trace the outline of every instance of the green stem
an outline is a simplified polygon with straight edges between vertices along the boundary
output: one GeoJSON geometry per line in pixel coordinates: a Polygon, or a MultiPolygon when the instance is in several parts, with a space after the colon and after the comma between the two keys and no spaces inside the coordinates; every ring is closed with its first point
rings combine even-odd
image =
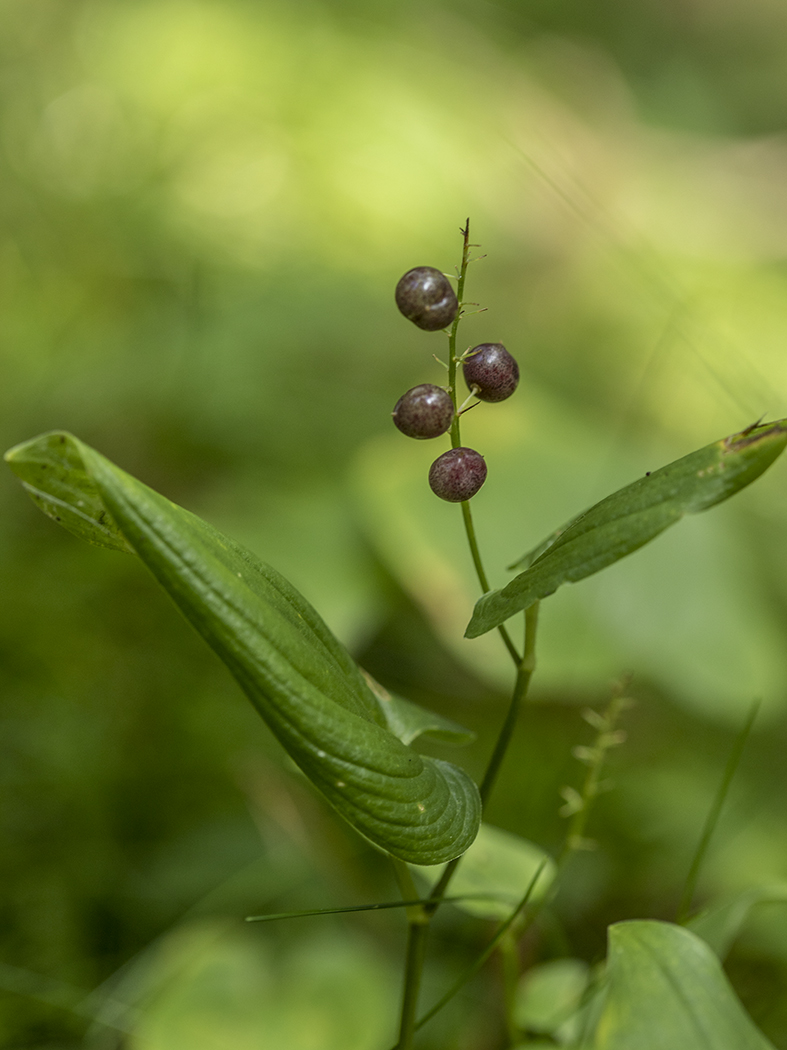
{"type": "Polygon", "coordinates": [[[453,449],[461,446],[461,440],[459,434],[459,417],[457,413],[458,403],[456,388],[457,361],[456,356],[456,342],[458,329],[462,314],[463,297],[469,256],[469,217],[465,226],[461,231],[463,238],[463,250],[456,293],[459,306],[449,333],[448,374],[448,388],[454,404],[455,413],[451,428],[451,440],[453,449]]]}
{"type": "MultiPolygon", "coordinates": [[[[399,901],[392,901],[375,903],[364,905],[346,906],[296,911],[281,913],[273,913],[251,916],[247,916],[244,921],[249,922],[270,922],[298,918],[318,917],[338,914],[355,913],[394,909],[409,908],[426,905],[432,902],[432,897],[409,897],[399,901]]],[[[488,900],[490,895],[480,893],[460,895],[444,899],[446,903],[451,903],[475,899],[488,900]]]]}
{"type": "Polygon", "coordinates": [[[480,789],[482,804],[486,805],[515,728],[521,706],[526,696],[535,666],[535,646],[539,607],[537,602],[526,610],[525,617],[526,630],[524,655],[519,665],[514,690],[508,712],[487,767],[480,789]]]}
{"type": "MultiPolygon", "coordinates": [[[[433,1007],[428,1010],[416,1023],[414,1027],[418,1030],[440,1011],[480,970],[493,953],[506,933],[522,912],[527,905],[546,864],[546,859],[539,866],[531,879],[525,893],[511,914],[499,927],[494,936],[486,947],[475,960],[433,1007]]],[[[398,1045],[391,1050],[402,1050],[398,1045]]]]}
{"type": "MultiPolygon", "coordinates": [[[[408,937],[398,1050],[409,1050],[412,1044],[418,996],[424,963],[429,921],[439,905],[457,862],[453,861],[447,867],[429,898],[435,903],[418,909],[408,909],[408,937]]],[[[462,305],[469,255],[469,218],[461,231],[463,238],[463,249],[456,294],[459,307],[449,332],[448,375],[448,390],[454,405],[454,417],[451,429],[452,449],[461,446],[456,385],[457,362],[456,355],[456,343],[458,327],[462,313],[462,305]]],[[[412,881],[407,867],[394,860],[394,868],[403,898],[418,896],[408,891],[407,880],[412,881]]],[[[480,556],[475,544],[474,560],[478,559],[476,566],[480,565],[480,556]]]]}
{"type": "Polygon", "coordinates": [[[500,940],[499,949],[502,962],[504,990],[505,1015],[507,1035],[511,1046],[518,1044],[520,1040],[520,1035],[515,1016],[516,993],[520,974],[520,961],[517,949],[517,940],[512,926],[508,928],[500,940]]]}
{"type": "Polygon", "coordinates": [[[428,919],[422,922],[411,922],[408,927],[405,980],[402,1003],[399,1039],[396,1050],[411,1050],[416,1026],[416,1015],[428,933],[428,919]]]}
{"type": "MultiPolygon", "coordinates": [[[[491,589],[483,566],[477,541],[469,501],[463,501],[461,505],[466,534],[472,558],[481,589],[485,593],[491,589]]],[[[520,666],[521,658],[505,627],[500,625],[498,630],[503,641],[517,668],[520,666]]],[[[459,439],[458,421],[457,423],[457,441],[459,439]]]]}
{"type": "Polygon", "coordinates": [[[688,919],[700,869],[743,752],[746,743],[760,707],[760,700],[754,700],[745,722],[737,736],[727,762],[722,779],[710,809],[688,874],[676,917],[676,923],[684,924],[688,919]]]}
{"type": "MultiPolygon", "coordinates": [[[[459,405],[456,388],[457,359],[456,348],[458,328],[463,312],[462,307],[465,283],[469,258],[469,217],[463,230],[463,250],[457,289],[459,309],[449,332],[448,373],[448,385],[450,394],[454,403],[455,414],[450,433],[452,448],[461,448],[460,417],[457,410],[459,405]]],[[[463,501],[461,505],[464,524],[473,562],[482,591],[486,593],[491,589],[483,565],[475,533],[469,501],[463,501]]],[[[501,625],[498,629],[502,639],[517,668],[521,659],[505,627],[501,625]]]]}
{"type": "MultiPolygon", "coordinates": [[[[510,706],[487,767],[480,789],[482,804],[486,803],[511,739],[521,705],[526,695],[535,665],[535,641],[538,612],[538,602],[525,613],[525,652],[521,657],[503,625],[498,629],[517,669],[517,676],[510,706]]],[[[469,253],[469,218],[463,231],[463,252],[457,292],[460,308],[449,333],[449,388],[456,407],[456,338],[460,317],[469,253]]],[[[482,591],[486,593],[490,588],[478,547],[469,501],[463,501],[461,505],[465,529],[474,565],[482,591]]],[[[447,865],[431,896],[435,903],[426,907],[430,915],[435,912],[446,891],[455,870],[462,858],[458,858],[447,865]]],[[[455,416],[451,430],[452,447],[461,447],[459,416],[455,416]]]]}
{"type": "MultiPolygon", "coordinates": [[[[400,1017],[399,1050],[411,1050],[416,1020],[417,1007],[425,957],[428,933],[428,926],[432,913],[424,905],[407,906],[408,929],[402,1002],[400,1017]]],[[[418,896],[409,867],[401,860],[391,857],[394,872],[403,900],[412,900],[418,896]]]]}
{"type": "Polygon", "coordinates": [[[418,899],[419,895],[409,868],[407,864],[399,859],[389,855],[400,892],[404,901],[410,901],[415,903],[406,906],[408,922],[413,923],[423,923],[426,918],[428,922],[428,916],[423,906],[418,899]]]}
{"type": "MultiPolygon", "coordinates": [[[[430,921],[443,899],[449,883],[461,859],[457,858],[448,864],[430,895],[429,903],[408,910],[408,941],[398,1050],[410,1050],[416,1025],[415,1020],[430,921]]],[[[517,676],[510,706],[480,787],[482,806],[486,803],[511,739],[521,705],[525,697],[535,665],[535,640],[538,612],[537,603],[525,613],[526,628],[524,654],[520,656],[505,627],[499,626],[499,633],[517,669],[517,676]]],[[[458,310],[449,332],[448,389],[454,405],[455,413],[450,432],[452,448],[461,448],[460,421],[456,388],[458,359],[456,353],[457,332],[462,314],[463,297],[469,259],[469,218],[463,229],[463,250],[457,288],[458,310]]],[[[477,542],[469,501],[461,503],[464,525],[473,562],[481,589],[486,594],[490,589],[477,542]]],[[[412,899],[418,895],[411,893],[395,861],[395,868],[404,899],[412,899]]]]}

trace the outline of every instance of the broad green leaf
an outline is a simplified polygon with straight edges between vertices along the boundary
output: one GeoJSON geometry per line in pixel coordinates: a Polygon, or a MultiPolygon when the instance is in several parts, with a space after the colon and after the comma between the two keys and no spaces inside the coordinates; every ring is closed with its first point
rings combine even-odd
{"type": "Polygon", "coordinates": [[[695,917],[687,924],[687,928],[704,940],[720,958],[724,958],[742,929],[753,907],[759,904],[772,903],[787,903],[787,885],[775,884],[771,886],[754,887],[717,906],[707,909],[695,917]]]}
{"type": "Polygon", "coordinates": [[[641,547],[685,515],[706,510],[735,494],[758,477],[781,453],[787,443],[787,419],[733,434],[662,468],[614,493],[553,533],[523,560],[530,565],[504,588],[486,594],[478,601],[466,632],[468,638],[478,637],[568,582],[575,582],[595,573],[641,547]]]}
{"type": "Polygon", "coordinates": [[[70,435],[53,432],[10,450],[5,459],[26,485],[44,511],[90,541],[135,551],[199,632],[226,663],[281,744],[340,814],[376,845],[411,864],[435,864],[461,855],[474,839],[481,818],[477,787],[463,771],[448,763],[418,755],[390,731],[380,705],[354,661],[310,605],[278,572],[195,516],[164,498],[70,435]],[[64,517],[71,500],[80,513],[64,517]],[[48,477],[55,477],[51,499],[48,477]]]}
{"type": "MultiPolygon", "coordinates": [[[[117,999],[130,1003],[126,1014],[118,1019],[128,1032],[123,1044],[131,1050],[368,1050],[385,1047],[396,1024],[398,985],[382,954],[370,944],[339,927],[329,933],[322,928],[302,931],[298,939],[282,945],[256,931],[215,920],[188,923],[164,935],[158,942],[127,966],[114,993],[117,999]]],[[[118,1022],[117,1007],[112,1020],[118,1022]]]]}
{"type": "Polygon", "coordinates": [[[525,973],[517,986],[514,1008],[514,1018],[519,1028],[543,1034],[556,1033],[580,1007],[582,997],[588,985],[590,969],[585,961],[574,958],[563,958],[549,961],[536,966],[525,973]]]}
{"type": "MultiPolygon", "coordinates": [[[[538,846],[518,836],[483,822],[475,840],[464,856],[451,881],[451,895],[473,897],[456,903],[456,907],[472,915],[487,919],[506,920],[520,900],[540,865],[546,861],[530,899],[535,902],[544,896],[555,876],[555,864],[538,846]],[[488,900],[482,896],[489,893],[488,900]]],[[[415,874],[436,880],[442,873],[441,866],[433,869],[419,869],[415,874]]]]}
{"type": "Polygon", "coordinates": [[[758,1030],[745,1012],[730,985],[716,956],[703,940],[682,927],[658,921],[629,921],[609,927],[608,979],[606,999],[595,1035],[594,1050],[764,1050],[773,1050],[772,1045],[758,1030]]]}
{"type": "Polygon", "coordinates": [[[415,703],[388,691],[372,678],[367,672],[363,672],[368,684],[379,703],[389,729],[404,743],[408,745],[421,736],[426,736],[454,746],[463,746],[471,743],[476,739],[476,734],[450,719],[428,710],[415,703]]]}

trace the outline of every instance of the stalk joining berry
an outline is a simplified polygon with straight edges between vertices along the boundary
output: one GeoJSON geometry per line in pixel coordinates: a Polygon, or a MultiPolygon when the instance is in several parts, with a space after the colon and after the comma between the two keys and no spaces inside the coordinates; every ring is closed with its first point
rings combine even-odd
{"type": "Polygon", "coordinates": [[[467,386],[481,400],[487,402],[498,402],[506,399],[514,393],[519,381],[519,370],[517,362],[501,343],[483,343],[473,348],[463,360],[463,373],[467,386]]]}
{"type": "Polygon", "coordinates": [[[450,429],[454,416],[454,405],[450,394],[444,389],[433,384],[425,383],[408,390],[398,401],[392,413],[394,423],[400,431],[410,438],[427,439],[438,437],[450,429]]]}
{"type": "Polygon", "coordinates": [[[457,298],[446,276],[438,269],[427,265],[408,270],[398,282],[395,293],[396,304],[403,315],[423,330],[436,331],[446,328],[453,322],[459,308],[457,298]]]}
{"type": "Polygon", "coordinates": [[[484,458],[476,451],[467,447],[459,447],[448,451],[439,457],[432,465],[429,472],[429,483],[432,490],[439,498],[451,502],[462,502],[470,499],[478,492],[486,480],[487,470],[484,458]]]}

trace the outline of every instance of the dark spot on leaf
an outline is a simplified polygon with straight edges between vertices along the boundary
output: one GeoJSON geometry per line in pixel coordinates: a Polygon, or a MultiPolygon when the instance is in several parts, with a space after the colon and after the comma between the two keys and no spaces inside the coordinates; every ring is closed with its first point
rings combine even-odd
{"type": "Polygon", "coordinates": [[[651,476],[651,472],[649,471],[647,471],[645,476],[647,477],[651,476]]]}
{"type": "Polygon", "coordinates": [[[64,444],[66,440],[64,436],[62,436],[59,438],[59,442],[62,444],[64,444]]]}

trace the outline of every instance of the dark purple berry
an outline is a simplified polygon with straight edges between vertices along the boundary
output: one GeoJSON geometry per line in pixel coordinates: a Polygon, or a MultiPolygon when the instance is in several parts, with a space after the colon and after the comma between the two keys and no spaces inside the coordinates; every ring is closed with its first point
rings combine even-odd
{"type": "Polygon", "coordinates": [[[408,271],[398,282],[395,293],[396,303],[402,314],[420,328],[429,331],[436,331],[446,328],[453,322],[458,310],[458,302],[454,291],[445,275],[435,267],[421,266],[408,271]]]}
{"type": "Polygon", "coordinates": [[[429,472],[429,484],[435,494],[442,499],[451,502],[460,502],[471,499],[483,485],[487,474],[485,459],[475,450],[465,447],[460,447],[449,451],[440,456],[432,465],[429,472]]]}
{"type": "Polygon", "coordinates": [[[400,431],[410,438],[427,439],[440,436],[449,430],[454,416],[454,405],[451,397],[445,389],[432,384],[421,384],[407,391],[397,402],[392,414],[394,423],[400,431]]]}
{"type": "Polygon", "coordinates": [[[463,373],[467,386],[481,400],[487,402],[497,402],[507,399],[516,389],[519,379],[519,369],[516,361],[501,343],[485,343],[474,347],[463,361],[463,373]]]}

